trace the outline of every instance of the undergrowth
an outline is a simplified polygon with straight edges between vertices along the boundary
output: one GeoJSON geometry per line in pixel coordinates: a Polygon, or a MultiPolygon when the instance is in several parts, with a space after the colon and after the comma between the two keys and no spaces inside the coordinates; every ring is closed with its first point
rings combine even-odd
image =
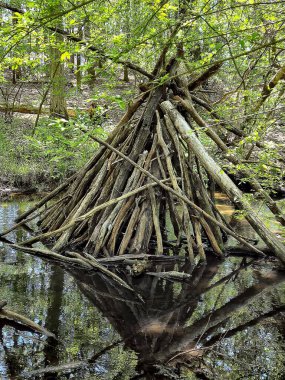
{"type": "Polygon", "coordinates": [[[89,135],[95,134],[104,137],[105,133],[102,127],[103,118],[98,110],[96,117],[91,120],[88,114],[78,114],[77,117],[70,120],[42,118],[33,135],[33,126],[31,121],[28,126],[21,118],[14,117],[11,123],[7,124],[4,120],[0,118],[0,185],[34,188],[41,190],[52,187],[59,183],[60,181],[76,172],[94,153],[99,145],[91,139],[89,135]],[[87,133],[83,133],[81,129],[87,130],[87,133]]]}

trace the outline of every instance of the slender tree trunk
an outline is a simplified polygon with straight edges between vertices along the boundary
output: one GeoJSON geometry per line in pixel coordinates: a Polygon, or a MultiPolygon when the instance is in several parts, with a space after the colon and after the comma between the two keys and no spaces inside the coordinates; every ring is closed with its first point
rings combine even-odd
{"type": "MultiPolygon", "coordinates": [[[[51,83],[50,98],[50,115],[68,118],[66,110],[65,91],[66,93],[66,81],[63,62],[61,62],[61,52],[57,46],[59,44],[63,41],[63,36],[56,34],[55,39],[55,43],[51,45],[50,52],[50,79],[51,83]]],[[[53,6],[53,11],[56,12],[61,10],[61,4],[59,3],[53,6]]],[[[59,28],[61,25],[59,21],[59,28]]]]}
{"type": "Polygon", "coordinates": [[[52,47],[51,50],[51,61],[50,80],[52,81],[50,97],[50,112],[51,116],[62,116],[67,117],[66,105],[65,96],[65,88],[66,82],[63,63],[60,63],[60,59],[61,55],[60,51],[56,48],[52,47]]]}
{"type": "MultiPolygon", "coordinates": [[[[76,54],[76,78],[77,90],[80,91],[82,90],[82,66],[82,56],[80,52],[76,54]]],[[[83,30],[82,26],[80,26],[78,32],[80,38],[82,39],[83,35],[83,30]]]]}
{"type": "Polygon", "coordinates": [[[129,82],[128,68],[125,64],[124,67],[124,72],[123,81],[125,82],[129,82]]]}
{"type": "MultiPolygon", "coordinates": [[[[88,78],[88,84],[91,86],[93,86],[95,82],[96,78],[96,74],[94,58],[87,57],[89,58],[87,58],[89,65],[89,66],[87,70],[88,78]]],[[[91,33],[90,22],[88,18],[85,20],[84,27],[84,33],[87,40],[89,40],[91,36],[91,33]]]]}
{"type": "Polygon", "coordinates": [[[76,80],[77,90],[80,91],[82,90],[82,73],[81,68],[82,58],[80,53],[78,53],[76,57],[77,59],[76,77],[76,80]]]}

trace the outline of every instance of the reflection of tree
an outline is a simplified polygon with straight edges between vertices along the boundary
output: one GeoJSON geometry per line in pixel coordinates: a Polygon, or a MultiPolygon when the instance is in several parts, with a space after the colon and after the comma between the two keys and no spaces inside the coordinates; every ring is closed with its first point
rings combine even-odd
{"type": "MultiPolygon", "coordinates": [[[[236,312],[251,302],[264,291],[269,289],[285,280],[284,276],[280,273],[272,271],[258,276],[256,283],[242,291],[223,305],[197,318],[201,296],[222,284],[226,287],[229,281],[237,276],[243,268],[238,269],[214,282],[214,277],[218,275],[219,265],[213,260],[212,263],[192,269],[188,264],[180,263],[178,270],[191,274],[188,280],[179,282],[172,279],[170,275],[168,280],[155,276],[143,275],[136,277],[126,276],[127,281],[138,294],[131,293],[127,288],[120,287],[109,278],[104,278],[99,274],[82,275],[82,273],[71,271],[81,290],[93,304],[101,310],[124,339],[126,347],[130,348],[138,353],[137,378],[156,379],[173,379],[178,378],[180,365],[185,365],[200,377],[204,375],[199,368],[201,357],[215,344],[224,338],[233,336],[247,327],[252,326],[284,309],[280,308],[263,314],[246,322],[241,323],[222,334],[221,330],[236,312]]],[[[177,263],[162,262],[151,270],[162,272],[177,270],[177,263]]]]}
{"type": "Polygon", "coordinates": [[[43,346],[47,342],[43,336],[51,337],[54,336],[42,327],[42,305],[45,305],[47,294],[46,281],[47,283],[46,265],[37,259],[35,260],[31,258],[25,259],[21,253],[16,254],[10,247],[6,247],[3,251],[4,263],[1,267],[1,274],[0,272],[2,297],[8,301],[8,305],[2,311],[0,306],[0,351],[6,354],[1,357],[1,369],[5,369],[9,378],[18,375],[31,364],[31,360],[28,354],[32,346],[33,352],[33,356],[36,358],[40,357],[43,350],[43,346]],[[17,266],[11,265],[17,257],[17,266]],[[37,298],[40,293],[40,303],[37,298]]]}
{"type": "MultiPolygon", "coordinates": [[[[64,282],[64,273],[62,269],[54,265],[51,275],[50,280],[50,289],[49,289],[51,296],[49,306],[47,311],[46,322],[45,324],[47,329],[52,332],[55,336],[59,336],[60,328],[60,320],[62,303],[64,282]]],[[[50,338],[44,348],[45,361],[45,365],[56,365],[59,363],[58,340],[50,338]]],[[[56,373],[52,374],[48,374],[44,376],[44,380],[57,379],[56,373]]]]}

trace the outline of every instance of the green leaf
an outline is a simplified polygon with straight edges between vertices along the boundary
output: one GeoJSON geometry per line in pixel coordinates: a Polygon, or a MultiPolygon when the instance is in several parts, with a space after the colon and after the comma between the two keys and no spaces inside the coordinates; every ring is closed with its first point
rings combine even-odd
{"type": "Polygon", "coordinates": [[[63,61],[69,60],[71,58],[71,54],[68,52],[63,52],[65,53],[61,54],[60,60],[63,61]]]}

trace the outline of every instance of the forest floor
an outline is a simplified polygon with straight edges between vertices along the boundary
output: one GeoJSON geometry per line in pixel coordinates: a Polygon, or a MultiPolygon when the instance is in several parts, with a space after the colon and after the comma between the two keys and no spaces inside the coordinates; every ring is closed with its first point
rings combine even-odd
{"type": "MultiPolygon", "coordinates": [[[[33,192],[47,190],[52,188],[83,165],[98,147],[75,126],[79,124],[91,132],[106,135],[116,124],[123,114],[128,102],[135,96],[137,85],[133,77],[129,82],[118,81],[115,85],[104,80],[97,80],[92,87],[84,84],[81,91],[77,90],[74,83],[70,83],[67,87],[67,108],[72,110],[77,114],[67,123],[63,120],[55,121],[42,114],[35,130],[36,114],[30,114],[8,111],[13,107],[38,108],[43,96],[46,84],[35,82],[0,85],[0,104],[2,108],[0,115],[0,200],[12,194],[33,192]],[[90,107],[95,114],[95,118],[90,117],[90,107]]],[[[43,109],[48,109],[49,103],[48,96],[43,105],[43,109]]]]}

